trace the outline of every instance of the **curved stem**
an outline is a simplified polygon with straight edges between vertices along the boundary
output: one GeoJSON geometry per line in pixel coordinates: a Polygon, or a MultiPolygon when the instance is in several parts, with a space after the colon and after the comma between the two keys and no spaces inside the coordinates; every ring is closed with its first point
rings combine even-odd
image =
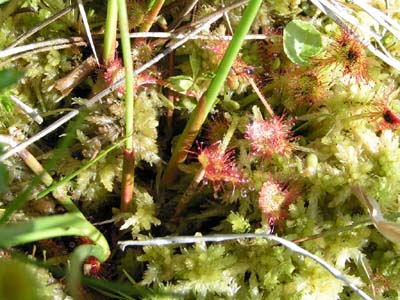
{"type": "Polygon", "coordinates": [[[102,257],[104,261],[110,254],[108,243],[104,236],[90,223],[86,220],[80,212],[74,212],[61,215],[51,216],[38,218],[25,222],[0,226],[0,247],[6,248],[32,242],[45,239],[63,236],[86,236],[94,243],[102,248],[103,253],[102,257]]]}

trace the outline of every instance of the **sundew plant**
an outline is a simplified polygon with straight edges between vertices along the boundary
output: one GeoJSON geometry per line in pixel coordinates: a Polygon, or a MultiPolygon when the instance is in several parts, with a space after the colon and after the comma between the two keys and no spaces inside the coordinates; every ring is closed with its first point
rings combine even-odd
{"type": "Polygon", "coordinates": [[[398,0],[281,0],[194,0],[182,1],[148,0],[68,1],[26,0],[0,0],[0,193],[0,299],[274,299],[322,300],[329,299],[400,299],[400,140],[400,20],[398,0]]]}

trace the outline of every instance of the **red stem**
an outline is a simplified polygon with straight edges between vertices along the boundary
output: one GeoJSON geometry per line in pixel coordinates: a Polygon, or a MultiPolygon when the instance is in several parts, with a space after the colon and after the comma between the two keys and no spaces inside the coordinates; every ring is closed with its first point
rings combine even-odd
{"type": "Polygon", "coordinates": [[[133,200],[134,186],[134,175],[135,155],[134,150],[125,149],[123,155],[123,167],[122,182],[121,205],[121,211],[126,212],[130,211],[133,200]]]}

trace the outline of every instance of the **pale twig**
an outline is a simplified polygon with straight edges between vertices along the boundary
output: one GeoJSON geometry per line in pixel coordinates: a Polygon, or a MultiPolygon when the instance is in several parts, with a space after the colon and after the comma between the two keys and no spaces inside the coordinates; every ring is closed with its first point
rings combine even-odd
{"type": "Polygon", "coordinates": [[[117,242],[123,251],[124,251],[126,247],[141,246],[159,246],[170,245],[189,244],[203,242],[220,242],[243,239],[251,239],[262,238],[274,241],[284,246],[293,252],[309,258],[313,260],[322,266],[336,278],[342,281],[361,297],[365,300],[372,300],[372,298],[355,285],[343,274],[338,270],[319,257],[300,247],[292,242],[274,235],[259,233],[248,233],[244,234],[219,234],[204,236],[185,236],[167,237],[155,238],[147,240],[137,240],[123,241],[117,242]]]}
{"type": "MultiPolygon", "coordinates": [[[[169,32],[136,32],[134,33],[130,33],[130,38],[163,38],[170,39],[168,38],[179,39],[185,38],[188,36],[185,34],[169,32]]],[[[208,35],[200,34],[198,35],[194,35],[189,39],[210,40],[224,40],[228,41],[232,40],[232,35],[208,35]]],[[[250,34],[245,36],[245,40],[264,40],[271,36],[263,34],[250,34]]],[[[119,35],[116,36],[119,37],[119,35]]]]}
{"type": "Polygon", "coordinates": [[[80,12],[84,26],[87,37],[94,56],[97,64],[98,66],[100,65],[99,61],[95,47],[91,33],[89,24],[87,18],[85,10],[83,5],[82,0],[78,0],[78,8],[80,12]]]}
{"type": "Polygon", "coordinates": [[[276,116],[275,115],[273,110],[267,101],[264,96],[259,89],[252,78],[248,77],[247,78],[254,91],[257,95],[270,115],[272,117],[276,116]]]}
{"type": "Polygon", "coordinates": [[[66,96],[79,84],[91,74],[96,68],[96,62],[95,57],[91,55],[79,65],[75,68],[69,73],[61,78],[55,81],[55,83],[48,89],[50,90],[54,87],[61,93],[61,97],[54,101],[58,102],[66,96]]]}
{"type": "Polygon", "coordinates": [[[17,106],[26,114],[30,116],[36,123],[41,124],[43,121],[43,119],[38,112],[37,109],[34,109],[29,106],[23,102],[17,97],[13,95],[11,95],[10,98],[15,104],[17,106]]]}
{"type": "MultiPolygon", "coordinates": [[[[52,178],[39,162],[28,150],[24,149],[23,149],[17,153],[20,157],[25,163],[36,175],[41,176],[40,178],[43,183],[47,186],[49,186],[52,184],[53,180],[52,178]]],[[[5,135],[0,134],[0,143],[6,145],[10,147],[15,147],[17,144],[17,142],[13,137],[5,135]]]]}
{"type": "Polygon", "coordinates": [[[176,17],[172,23],[172,24],[169,25],[168,30],[171,31],[175,30],[181,23],[186,16],[192,11],[196,4],[197,4],[198,0],[189,0],[181,12],[178,17],[176,17]]]}
{"type": "Polygon", "coordinates": [[[378,231],[387,239],[395,243],[400,243],[400,224],[393,222],[387,221],[382,214],[381,209],[377,201],[373,198],[366,194],[364,190],[360,186],[356,185],[352,187],[352,191],[360,201],[362,203],[366,206],[372,222],[378,231]]]}
{"type": "MultiPolygon", "coordinates": [[[[335,1],[331,2],[327,0],[310,0],[315,5],[324,13],[328,16],[341,27],[348,28],[346,22],[350,24],[354,27],[361,31],[368,36],[373,38],[379,45],[384,51],[379,50],[373,45],[369,39],[367,41],[357,36],[358,39],[367,46],[368,50],[372,52],[376,56],[389,65],[398,70],[400,70],[400,61],[395,58],[384,48],[382,42],[381,44],[382,35],[373,31],[359,23],[356,18],[352,15],[345,9],[335,1]]],[[[387,27],[390,27],[389,23],[384,25],[387,27]]],[[[376,19],[379,16],[375,16],[376,19]]],[[[381,23],[385,23],[382,20],[381,23]]],[[[378,23],[379,24],[383,26],[382,24],[378,23]]]]}
{"type": "MultiPolygon", "coordinates": [[[[228,26],[229,32],[231,34],[233,34],[233,29],[228,15],[225,11],[224,16],[224,18],[228,26]]],[[[221,1],[222,8],[223,7],[225,7],[224,1],[222,0],[221,1]]]]}
{"type": "MultiPolygon", "coordinates": [[[[43,137],[55,130],[79,114],[80,111],[85,109],[97,102],[104,97],[108,95],[125,82],[125,78],[122,78],[107,88],[97,94],[87,101],[87,103],[78,109],[74,109],[46,128],[42,130],[27,140],[21,143],[12,149],[5,153],[0,156],[0,162],[8,158],[17,153],[21,150],[25,148],[39,140],[43,137]]],[[[194,30],[186,36],[187,37],[177,41],[169,47],[167,48],[148,62],[143,65],[136,70],[135,71],[135,76],[141,73],[159,61],[173,51],[185,43],[193,36],[197,34],[212,23],[221,17],[221,15],[216,15],[206,23],[199,27],[194,30]]]]}
{"type": "Polygon", "coordinates": [[[6,49],[10,49],[15,47],[34,34],[48,25],[65,15],[70,12],[73,8],[73,6],[69,6],[60,11],[47,19],[40,24],[36,26],[16,39],[14,42],[9,45],[6,49]]]}
{"type": "MultiPolygon", "coordinates": [[[[82,37],[73,37],[69,38],[66,38],[50,40],[21,46],[20,47],[8,48],[0,51],[0,58],[2,58],[20,53],[24,53],[23,55],[22,56],[34,53],[48,51],[54,49],[60,49],[69,47],[74,46],[86,46],[86,43],[82,37]],[[39,50],[34,52],[25,53],[32,50],[39,50]]],[[[176,39],[178,40],[187,38],[187,34],[180,33],[158,32],[138,32],[134,33],[130,33],[130,38],[157,38],[176,39]]],[[[218,36],[197,34],[192,36],[188,39],[193,40],[197,39],[202,40],[224,40],[228,41],[232,39],[232,35],[224,35],[218,36]]],[[[265,40],[270,36],[263,34],[250,34],[245,36],[245,40],[265,40]]],[[[119,35],[116,36],[119,38],[119,35]]]]}
{"type": "Polygon", "coordinates": [[[397,39],[400,39],[400,24],[388,16],[378,9],[368,4],[367,2],[358,0],[353,0],[354,3],[366,12],[378,23],[383,27],[393,34],[397,39]]]}
{"type": "Polygon", "coordinates": [[[189,28],[192,28],[209,22],[209,20],[214,18],[218,16],[220,17],[231,10],[239,7],[247,3],[250,0],[240,0],[238,1],[233,3],[215,12],[205,16],[206,17],[201,18],[198,20],[194,21],[187,25],[178,28],[175,32],[180,32],[185,31],[189,28]]]}
{"type": "Polygon", "coordinates": [[[34,43],[30,44],[3,50],[0,51],[0,58],[2,58],[13,55],[28,51],[47,47],[63,45],[69,45],[79,43],[86,43],[82,37],[72,37],[70,38],[60,38],[52,40],[34,43]]]}
{"type": "Polygon", "coordinates": [[[86,47],[87,43],[83,41],[81,42],[75,42],[53,46],[50,46],[37,49],[26,52],[24,52],[18,55],[15,55],[8,59],[0,63],[0,67],[20,58],[37,53],[50,51],[64,49],[74,47],[86,47]]]}

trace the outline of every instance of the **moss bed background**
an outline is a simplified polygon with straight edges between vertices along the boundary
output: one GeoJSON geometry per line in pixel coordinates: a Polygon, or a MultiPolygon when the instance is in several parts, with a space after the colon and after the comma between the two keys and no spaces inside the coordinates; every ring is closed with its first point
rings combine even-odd
{"type": "Polygon", "coordinates": [[[166,1],[78,1],[2,0],[0,4],[0,254],[0,299],[319,299],[400,299],[400,227],[396,223],[400,209],[400,115],[399,70],[396,58],[400,56],[399,1],[370,0],[368,5],[377,9],[373,15],[357,1],[253,0],[236,4],[232,0],[166,1]],[[318,263],[272,241],[258,237],[188,244],[151,245],[152,238],[168,236],[200,236],[250,233],[274,235],[294,243],[325,261],[366,294],[363,298],[343,281],[336,278],[318,263]],[[352,25],[335,11],[325,14],[317,8],[316,3],[331,4],[354,17],[352,25]],[[143,65],[191,33],[191,38],[148,68],[143,65]],[[139,241],[149,245],[121,248],[120,241],[139,241]],[[377,11],[386,16],[387,27],[376,23],[377,11]],[[54,129],[33,141],[32,137],[54,124],[54,129]],[[9,151],[26,140],[31,142],[11,155],[9,151]],[[393,64],[377,56],[373,49],[381,50],[393,64]],[[142,67],[143,71],[136,75],[128,72],[142,67]],[[144,33],[129,39],[127,33],[144,33]],[[221,60],[228,74],[223,78],[221,60]],[[64,116],[71,116],[66,123],[59,122],[64,116]],[[36,27],[50,18],[51,22],[42,27],[36,27]],[[218,19],[207,22],[220,12],[218,19]]]}

